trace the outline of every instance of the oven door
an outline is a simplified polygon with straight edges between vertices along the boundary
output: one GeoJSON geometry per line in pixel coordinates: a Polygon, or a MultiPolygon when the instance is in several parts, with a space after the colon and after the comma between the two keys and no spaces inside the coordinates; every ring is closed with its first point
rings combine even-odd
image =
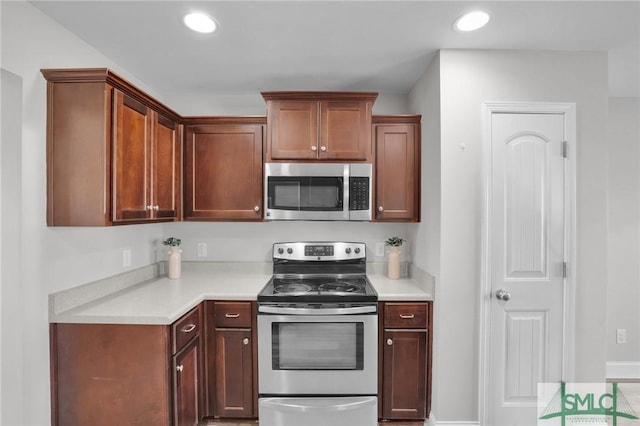
{"type": "Polygon", "coordinates": [[[267,395],[376,395],[378,370],[377,357],[377,313],[365,314],[343,315],[335,313],[341,309],[332,310],[332,314],[322,315],[322,309],[300,309],[310,314],[290,314],[295,308],[287,308],[288,314],[274,314],[258,313],[258,350],[259,394],[267,395]]]}

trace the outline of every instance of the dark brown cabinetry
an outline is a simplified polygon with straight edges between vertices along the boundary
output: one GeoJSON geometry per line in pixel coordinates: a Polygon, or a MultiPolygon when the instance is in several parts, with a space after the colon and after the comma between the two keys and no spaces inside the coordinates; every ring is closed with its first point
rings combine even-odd
{"type": "Polygon", "coordinates": [[[420,183],[421,175],[420,166],[421,160],[420,155],[420,116],[373,116],[373,130],[375,141],[375,184],[374,221],[383,221],[416,222],[420,221],[420,183]]]}
{"type": "Polygon", "coordinates": [[[380,304],[380,363],[381,367],[380,384],[380,416],[385,419],[425,419],[430,411],[431,379],[431,302],[386,302],[380,304]]]}
{"type": "Polygon", "coordinates": [[[257,360],[256,356],[257,344],[255,323],[256,313],[255,303],[249,302],[217,302],[206,302],[207,339],[208,399],[209,416],[216,417],[243,418],[250,418],[257,417],[257,360]]]}
{"type": "Polygon", "coordinates": [[[80,69],[60,70],[50,69],[41,71],[48,82],[47,97],[47,220],[48,226],[94,226],[174,220],[179,219],[180,195],[180,150],[181,128],[178,115],[107,69],[80,69]]]}
{"type": "Polygon", "coordinates": [[[174,426],[192,426],[197,425],[203,415],[202,410],[204,393],[203,362],[203,351],[201,341],[202,319],[202,308],[199,306],[185,315],[172,326],[173,355],[172,360],[173,382],[173,400],[174,426]]]}
{"type": "Polygon", "coordinates": [[[195,425],[199,419],[201,390],[200,310],[198,306],[182,319],[188,318],[186,322],[178,321],[173,327],[160,325],[90,324],[50,324],[51,365],[52,426],[110,426],[115,424],[138,425],[195,425]]]}
{"type": "Polygon", "coordinates": [[[186,119],[185,160],[184,219],[189,220],[262,220],[263,189],[262,180],[264,118],[236,119],[219,117],[207,119],[186,119]]]}
{"type": "Polygon", "coordinates": [[[371,139],[371,108],[378,93],[328,92],[263,92],[262,94],[267,103],[268,132],[267,137],[267,161],[318,160],[371,161],[372,156],[371,139]]]}

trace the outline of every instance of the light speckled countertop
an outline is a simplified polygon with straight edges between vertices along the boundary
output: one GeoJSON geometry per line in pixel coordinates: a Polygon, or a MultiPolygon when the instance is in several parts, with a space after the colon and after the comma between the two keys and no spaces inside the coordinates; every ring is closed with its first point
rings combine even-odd
{"type": "MultiPolygon", "coordinates": [[[[134,278],[130,273],[49,295],[49,321],[53,323],[101,323],[124,324],[156,324],[167,325],[172,323],[203,300],[256,300],[257,294],[267,282],[271,275],[270,264],[254,263],[222,263],[184,262],[183,267],[182,278],[178,280],[170,280],[164,275],[158,276],[157,267],[153,266],[145,268],[134,278]]],[[[374,272],[367,275],[378,293],[380,301],[433,301],[433,287],[426,274],[421,280],[406,278],[392,281],[382,274],[374,272]]]]}

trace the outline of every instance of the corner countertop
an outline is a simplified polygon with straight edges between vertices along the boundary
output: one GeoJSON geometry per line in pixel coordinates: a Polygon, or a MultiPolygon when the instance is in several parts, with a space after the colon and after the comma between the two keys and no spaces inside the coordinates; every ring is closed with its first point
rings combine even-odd
{"type": "MultiPolygon", "coordinates": [[[[131,278],[124,275],[53,294],[49,296],[49,323],[93,323],[167,325],[171,324],[203,300],[238,300],[255,301],[259,292],[270,278],[271,274],[266,264],[243,263],[228,264],[226,263],[184,262],[181,280],[171,280],[162,274],[130,285],[113,285],[115,281],[121,282],[131,278]],[[116,289],[112,293],[103,294],[110,285],[116,289]]],[[[433,301],[432,284],[409,278],[390,280],[385,275],[374,272],[367,275],[378,293],[380,301],[433,301]]]]}

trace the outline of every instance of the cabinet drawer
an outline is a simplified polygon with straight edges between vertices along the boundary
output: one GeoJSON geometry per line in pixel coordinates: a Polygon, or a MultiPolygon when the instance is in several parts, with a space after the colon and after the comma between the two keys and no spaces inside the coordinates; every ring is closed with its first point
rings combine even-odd
{"type": "Polygon", "coordinates": [[[181,349],[195,336],[199,335],[201,328],[201,324],[200,307],[198,306],[186,314],[172,325],[173,354],[177,353],[181,349]]]}
{"type": "Polygon", "coordinates": [[[428,308],[427,303],[385,303],[384,308],[384,326],[390,328],[427,328],[428,308]]]}
{"type": "Polygon", "coordinates": [[[250,328],[252,323],[251,318],[251,302],[215,302],[215,327],[239,327],[250,328]]]}

